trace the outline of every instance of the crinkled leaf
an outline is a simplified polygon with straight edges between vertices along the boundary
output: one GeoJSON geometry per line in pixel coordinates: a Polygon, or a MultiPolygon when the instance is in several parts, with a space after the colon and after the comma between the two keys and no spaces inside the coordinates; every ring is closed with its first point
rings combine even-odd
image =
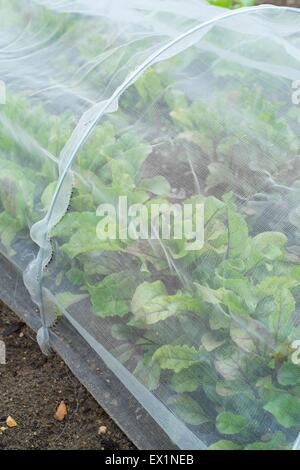
{"type": "Polygon", "coordinates": [[[258,295],[262,296],[273,295],[279,290],[283,288],[291,289],[300,286],[300,280],[294,278],[290,276],[268,276],[261,281],[256,287],[256,292],[257,290],[258,295]]]}
{"type": "Polygon", "coordinates": [[[251,250],[249,258],[249,264],[248,269],[249,269],[260,261],[262,260],[273,261],[283,256],[285,246],[287,241],[287,237],[283,233],[273,231],[275,232],[264,232],[257,235],[251,240],[251,250]]]}

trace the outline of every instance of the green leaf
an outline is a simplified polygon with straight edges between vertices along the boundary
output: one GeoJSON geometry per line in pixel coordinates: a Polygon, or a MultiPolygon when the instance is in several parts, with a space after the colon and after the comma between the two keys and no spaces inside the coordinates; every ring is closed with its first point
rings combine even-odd
{"type": "Polygon", "coordinates": [[[234,442],[227,440],[221,440],[213,444],[208,447],[208,450],[239,450],[243,448],[238,444],[234,442]]]}
{"type": "Polygon", "coordinates": [[[85,285],[85,275],[84,271],[78,268],[72,268],[68,271],[67,271],[66,275],[69,281],[73,284],[80,287],[84,287],[85,285]]]}
{"type": "Polygon", "coordinates": [[[124,316],[130,311],[130,301],[136,286],[136,281],[134,273],[126,271],[117,273],[106,276],[102,281],[95,285],[88,286],[88,289],[95,314],[100,317],[119,316],[124,316]]]}
{"type": "Polygon", "coordinates": [[[206,286],[201,285],[197,283],[194,283],[194,284],[199,295],[203,301],[209,303],[213,305],[217,305],[220,304],[222,298],[223,292],[221,289],[212,289],[206,286]]]}
{"type": "Polygon", "coordinates": [[[202,345],[203,345],[206,350],[206,351],[210,352],[213,351],[219,347],[224,344],[225,340],[223,339],[218,339],[213,333],[209,332],[207,333],[205,333],[201,338],[202,345]]]}
{"type": "Polygon", "coordinates": [[[262,377],[256,382],[256,386],[259,391],[259,393],[264,402],[268,402],[272,397],[276,396],[276,393],[280,393],[280,390],[273,384],[273,380],[271,376],[270,375],[268,376],[262,377]]]}
{"type": "Polygon", "coordinates": [[[198,300],[192,296],[186,295],[180,291],[177,291],[176,295],[168,295],[165,287],[162,281],[156,281],[154,282],[144,282],[138,286],[133,296],[131,306],[132,312],[136,319],[143,322],[148,325],[154,324],[170,317],[176,315],[190,311],[196,311],[202,308],[198,300]]]}
{"type": "Polygon", "coordinates": [[[96,229],[90,226],[87,230],[81,229],[76,232],[70,239],[67,243],[63,244],[61,248],[64,253],[72,259],[76,257],[81,254],[96,251],[101,251],[105,250],[110,251],[120,251],[120,243],[116,240],[110,240],[110,239],[103,241],[97,238],[96,229]]]}
{"type": "Polygon", "coordinates": [[[238,279],[222,279],[223,285],[226,289],[232,290],[236,295],[242,298],[247,308],[252,312],[254,312],[258,302],[258,298],[257,298],[254,286],[246,279],[238,279]]]}
{"type": "Polygon", "coordinates": [[[216,220],[216,216],[222,214],[226,208],[224,202],[220,200],[213,196],[208,196],[204,201],[205,203],[204,208],[204,212],[205,220],[204,218],[205,225],[208,225],[210,221],[215,220],[216,220]]]}
{"type": "Polygon", "coordinates": [[[111,166],[112,178],[112,188],[116,194],[121,195],[127,195],[135,189],[135,182],[133,176],[135,172],[134,168],[129,162],[121,160],[116,160],[112,159],[109,163],[110,168],[111,166]]]}
{"type": "Polygon", "coordinates": [[[34,185],[32,181],[34,175],[25,167],[20,166],[13,161],[1,159],[0,188],[0,198],[1,204],[7,214],[15,218],[16,222],[18,222],[21,227],[26,226],[33,207],[34,189],[34,185]]]}
{"type": "Polygon", "coordinates": [[[88,210],[91,211],[95,209],[95,204],[93,196],[93,194],[88,192],[84,193],[85,192],[81,192],[78,194],[73,194],[72,199],[72,209],[81,212],[88,210]]]}
{"type": "MultiPolygon", "coordinates": [[[[221,304],[228,308],[230,314],[245,316],[249,314],[247,305],[242,301],[244,300],[232,291],[224,288],[214,289],[195,283],[196,290],[199,294],[201,300],[209,303],[213,305],[219,305],[221,304]]],[[[230,316],[224,309],[223,312],[224,316],[230,316]]],[[[219,307],[220,315],[222,312],[222,308],[219,307]]]]}
{"type": "Polygon", "coordinates": [[[217,371],[227,380],[232,380],[240,378],[240,372],[242,367],[243,361],[243,357],[237,350],[229,357],[221,358],[215,360],[214,364],[217,371]]]}
{"type": "Polygon", "coordinates": [[[88,294],[74,294],[70,292],[63,292],[56,295],[56,298],[59,303],[60,304],[66,309],[67,309],[71,306],[83,300],[88,298],[88,294]]]}
{"type": "Polygon", "coordinates": [[[257,320],[250,317],[244,318],[240,318],[236,321],[232,321],[230,328],[230,335],[233,341],[238,345],[240,349],[248,353],[253,353],[257,354],[261,347],[263,351],[267,346],[271,349],[275,348],[274,341],[268,330],[267,326],[263,323],[257,320]]]}
{"type": "Polygon", "coordinates": [[[156,281],[154,282],[145,282],[139,285],[136,290],[132,299],[131,305],[131,309],[133,314],[137,320],[141,320],[148,324],[156,323],[156,322],[167,318],[172,313],[163,309],[161,304],[159,305],[161,297],[167,296],[167,292],[164,284],[160,281],[156,281]],[[156,303],[156,299],[158,299],[158,304],[156,303]]]}
{"type": "Polygon", "coordinates": [[[16,219],[6,212],[2,212],[0,215],[0,240],[3,245],[6,249],[8,255],[13,256],[15,253],[12,248],[12,244],[17,234],[22,228],[21,224],[16,219]]]}
{"type": "Polygon", "coordinates": [[[178,417],[188,424],[197,426],[205,423],[211,420],[206,416],[204,412],[197,402],[188,395],[183,394],[181,395],[177,395],[172,397],[168,400],[168,404],[170,407],[178,417]]]}
{"type": "Polygon", "coordinates": [[[300,399],[294,396],[284,392],[280,391],[281,392],[273,392],[272,397],[268,403],[264,407],[265,410],[269,412],[275,417],[279,424],[286,428],[288,428],[299,425],[300,415],[300,399]]]}
{"type": "Polygon", "coordinates": [[[263,259],[270,261],[273,261],[277,259],[282,257],[284,253],[284,249],[287,241],[287,237],[282,233],[273,231],[275,232],[264,232],[257,235],[251,240],[251,251],[252,265],[263,259]]]}
{"type": "Polygon", "coordinates": [[[300,367],[299,365],[295,365],[291,363],[284,363],[280,368],[277,374],[277,378],[279,383],[284,386],[293,386],[299,384],[300,384],[300,367]]]}
{"type": "Polygon", "coordinates": [[[242,298],[238,295],[231,291],[226,289],[219,290],[222,294],[221,299],[221,303],[226,306],[231,314],[241,316],[248,316],[249,314],[249,310],[242,298]]]}
{"type": "Polygon", "coordinates": [[[232,340],[244,351],[250,353],[252,353],[256,351],[256,347],[253,335],[245,328],[241,327],[234,322],[232,322],[230,328],[230,335],[232,340]]]}
{"type": "Polygon", "coordinates": [[[115,130],[113,126],[110,122],[105,122],[95,128],[93,134],[89,138],[88,142],[79,151],[77,157],[79,165],[81,170],[89,170],[93,172],[97,172],[104,167],[103,165],[110,154],[112,148],[118,148],[116,141],[115,134],[115,130]]]}
{"type": "Polygon", "coordinates": [[[55,227],[51,230],[51,237],[68,238],[77,230],[80,229],[86,230],[89,226],[94,226],[96,231],[96,226],[99,220],[99,217],[97,217],[96,213],[90,212],[68,212],[55,227]]]}
{"type": "Polygon", "coordinates": [[[151,353],[143,355],[145,356],[141,359],[140,359],[135,370],[134,369],[134,374],[150,391],[155,390],[159,386],[159,382],[161,370],[159,365],[157,361],[153,358],[151,353]]]}
{"type": "Polygon", "coordinates": [[[271,439],[267,441],[254,442],[250,444],[248,444],[245,448],[245,450],[283,450],[288,448],[289,446],[286,441],[285,435],[281,432],[278,432],[273,435],[272,439],[271,439]]]}
{"type": "Polygon", "coordinates": [[[195,348],[187,345],[179,346],[181,345],[163,345],[155,352],[153,357],[157,360],[160,365],[161,369],[170,369],[179,372],[201,362],[202,358],[201,352],[196,350],[195,348]]]}
{"type": "Polygon", "coordinates": [[[112,352],[122,364],[125,364],[131,357],[134,353],[135,351],[133,345],[130,343],[123,343],[122,345],[118,346],[112,350],[112,352]]]}
{"type": "Polygon", "coordinates": [[[174,390],[178,393],[192,392],[196,390],[199,386],[201,384],[203,372],[202,368],[196,365],[182,370],[178,373],[173,375],[171,379],[170,384],[173,390],[174,390]]]}
{"type": "Polygon", "coordinates": [[[230,324],[230,318],[229,316],[225,316],[224,313],[216,310],[213,310],[209,311],[209,324],[210,328],[214,331],[222,329],[228,329],[228,328],[230,324]]]}
{"type": "MultiPolygon", "coordinates": [[[[235,393],[234,389],[227,385],[227,383],[223,381],[221,381],[216,383],[216,390],[217,394],[223,397],[227,397],[231,396],[235,393]]],[[[236,393],[238,393],[237,391],[236,393]]]]}
{"type": "Polygon", "coordinates": [[[262,296],[273,295],[279,290],[283,288],[291,289],[300,286],[300,282],[299,280],[289,276],[268,276],[261,281],[256,287],[256,292],[257,290],[258,295],[262,296]]]}
{"type": "Polygon", "coordinates": [[[160,175],[150,178],[146,178],[142,180],[139,184],[139,188],[150,192],[156,195],[162,196],[166,196],[170,195],[171,187],[169,183],[166,178],[160,175]]]}
{"type": "Polygon", "coordinates": [[[42,194],[41,199],[43,205],[45,209],[48,209],[50,206],[55,190],[57,186],[57,181],[53,181],[46,187],[42,194]]]}
{"type": "Polygon", "coordinates": [[[229,257],[244,257],[248,243],[248,228],[246,223],[243,217],[239,214],[235,212],[231,209],[228,209],[228,235],[229,239],[228,248],[228,253],[229,257]]]}
{"type": "Polygon", "coordinates": [[[275,309],[270,315],[268,320],[269,324],[270,331],[273,335],[276,341],[281,340],[285,340],[291,332],[293,326],[292,315],[295,310],[295,300],[293,296],[287,288],[283,288],[278,291],[274,293],[275,305],[275,309]]]}
{"type": "Polygon", "coordinates": [[[217,417],[216,422],[216,426],[218,431],[223,434],[229,434],[227,435],[236,434],[242,432],[245,428],[247,424],[247,421],[245,417],[240,415],[234,414],[230,412],[221,412],[217,417]]]}
{"type": "Polygon", "coordinates": [[[149,67],[142,75],[139,79],[135,81],[134,85],[138,92],[140,96],[143,100],[151,102],[154,101],[163,93],[164,89],[162,86],[160,74],[153,67],[149,67]]]}
{"type": "Polygon", "coordinates": [[[112,337],[120,341],[125,341],[129,342],[131,339],[131,341],[136,340],[140,337],[140,333],[138,329],[134,328],[131,327],[125,324],[122,324],[114,323],[111,329],[112,337]]]}

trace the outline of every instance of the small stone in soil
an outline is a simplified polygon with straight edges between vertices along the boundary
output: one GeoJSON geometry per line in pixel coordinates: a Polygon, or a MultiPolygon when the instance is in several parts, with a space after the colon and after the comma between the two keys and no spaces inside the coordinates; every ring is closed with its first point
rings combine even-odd
{"type": "Polygon", "coordinates": [[[100,426],[98,432],[99,435],[103,435],[106,434],[107,430],[107,427],[105,426],[100,426]]]}

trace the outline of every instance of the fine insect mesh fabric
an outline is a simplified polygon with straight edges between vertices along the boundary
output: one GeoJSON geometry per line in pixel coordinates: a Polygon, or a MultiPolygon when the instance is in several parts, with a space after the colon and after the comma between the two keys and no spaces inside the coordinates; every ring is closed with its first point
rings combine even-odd
{"type": "Polygon", "coordinates": [[[0,33],[0,78],[5,94],[0,110],[0,252],[24,273],[24,281],[40,312],[43,326],[37,338],[46,352],[50,349],[48,332],[64,315],[177,446],[183,449],[297,449],[300,429],[300,362],[295,350],[300,345],[300,132],[300,13],[295,9],[266,6],[227,11],[195,0],[121,1],[0,1],[1,18],[6,18],[0,33]],[[192,209],[191,225],[198,227],[195,213],[202,215],[203,230],[177,234],[187,207],[192,209]],[[149,228],[148,214],[159,205],[161,210],[159,224],[149,228]],[[163,217],[173,223],[173,230],[160,231],[163,217]]]}

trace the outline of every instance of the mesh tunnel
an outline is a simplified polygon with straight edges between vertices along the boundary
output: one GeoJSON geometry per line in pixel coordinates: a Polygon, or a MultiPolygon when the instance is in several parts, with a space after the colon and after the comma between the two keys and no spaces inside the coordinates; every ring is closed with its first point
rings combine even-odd
{"type": "MultiPolygon", "coordinates": [[[[79,368],[98,356],[119,381],[120,395],[128,393],[134,401],[134,409],[115,409],[114,416],[118,422],[130,417],[127,433],[132,434],[138,407],[150,417],[139,446],[146,449],[157,429],[161,431],[162,445],[186,449],[290,449],[298,447],[300,408],[300,368],[296,349],[300,341],[299,192],[300,53],[300,15],[296,9],[265,6],[229,11],[194,1],[127,2],[73,2],[49,1],[1,2],[1,15],[5,20],[0,37],[0,71],[6,92],[0,110],[0,250],[7,263],[22,273],[31,300],[39,307],[38,340],[45,353],[59,346],[53,336],[62,323],[76,330],[78,343],[67,342],[69,350],[79,343],[76,359],[79,368]]],[[[12,305],[15,291],[1,296],[12,305]]]]}

